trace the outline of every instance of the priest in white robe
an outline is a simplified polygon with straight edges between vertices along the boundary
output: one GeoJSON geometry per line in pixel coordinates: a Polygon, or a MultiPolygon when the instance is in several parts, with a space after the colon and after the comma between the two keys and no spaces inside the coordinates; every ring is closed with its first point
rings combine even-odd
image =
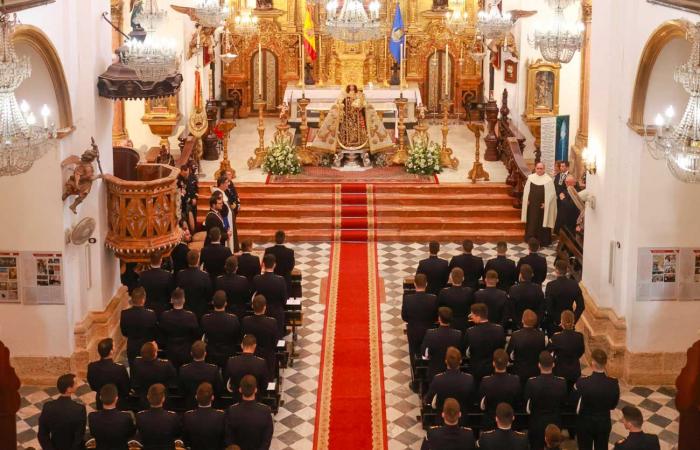
{"type": "Polygon", "coordinates": [[[555,224],[557,213],[557,209],[556,192],[553,180],[550,176],[545,173],[545,165],[541,162],[536,164],[534,173],[528,176],[523,195],[523,203],[521,216],[521,220],[526,223],[525,238],[526,241],[533,237],[538,239],[541,246],[547,246],[551,244],[552,236],[552,228],[555,224]]]}

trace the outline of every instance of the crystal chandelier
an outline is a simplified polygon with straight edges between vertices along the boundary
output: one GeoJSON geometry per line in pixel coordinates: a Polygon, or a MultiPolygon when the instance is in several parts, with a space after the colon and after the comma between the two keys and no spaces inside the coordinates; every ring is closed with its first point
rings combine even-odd
{"type": "Polygon", "coordinates": [[[253,14],[253,9],[255,8],[256,4],[255,0],[247,0],[246,4],[246,8],[242,9],[236,16],[234,20],[234,29],[236,33],[245,36],[250,36],[256,34],[258,31],[258,17],[253,14]]]}
{"type": "Polygon", "coordinates": [[[581,49],[583,42],[583,37],[584,25],[581,21],[572,22],[565,19],[562,7],[556,7],[553,18],[547,25],[536,28],[534,35],[529,38],[530,44],[535,48],[539,49],[544,59],[549,62],[556,63],[567,63],[571,61],[575,53],[581,49]]]}
{"type": "Polygon", "coordinates": [[[154,82],[160,80],[169,75],[177,71],[178,63],[178,55],[176,51],[176,44],[173,40],[167,39],[158,39],[149,34],[143,42],[133,39],[128,40],[122,48],[120,56],[121,61],[127,66],[135,71],[137,76],[143,81],[154,82]]]}
{"type": "Polygon", "coordinates": [[[687,106],[679,124],[675,126],[670,125],[675,113],[673,107],[669,106],[666,110],[664,116],[658,114],[655,119],[656,136],[645,136],[646,145],[652,157],[656,159],[664,158],[671,173],[680,180],[687,183],[700,183],[700,23],[694,25],[692,32],[693,43],[689,61],[675,69],[674,80],[683,86],[690,96],[687,106]]]}
{"type": "Polygon", "coordinates": [[[452,11],[446,13],[446,27],[454,34],[464,34],[468,29],[470,24],[468,20],[469,16],[462,1],[460,0],[453,5],[452,11]]]}
{"type": "Polygon", "coordinates": [[[167,16],[167,12],[159,7],[157,0],[144,0],[141,5],[141,9],[137,16],[139,23],[143,22],[148,25],[144,28],[148,31],[155,31],[156,26],[163,21],[163,19],[167,16]]]}
{"type": "Polygon", "coordinates": [[[377,0],[373,0],[368,4],[369,14],[365,9],[360,0],[345,0],[338,13],[338,0],[331,0],[326,5],[327,13],[326,28],[329,34],[334,38],[350,43],[358,43],[364,41],[378,39],[384,36],[384,30],[379,19],[379,12],[382,4],[377,0]]]}
{"type": "Polygon", "coordinates": [[[505,36],[513,25],[512,17],[509,12],[503,13],[498,9],[499,0],[491,3],[490,8],[480,11],[477,18],[477,28],[481,33],[484,39],[491,40],[500,38],[505,36]]]}
{"type": "Polygon", "coordinates": [[[10,176],[20,174],[28,171],[36,160],[42,157],[53,144],[56,134],[53,124],[49,125],[50,110],[47,105],[43,106],[40,113],[43,119],[43,126],[36,125],[37,120],[26,101],[22,101],[20,106],[16,100],[15,91],[23,81],[31,76],[31,66],[28,56],[17,57],[12,40],[12,35],[16,21],[16,15],[12,17],[0,13],[0,151],[0,176],[10,176]]]}
{"type": "Polygon", "coordinates": [[[208,28],[216,28],[220,26],[225,17],[224,10],[221,6],[219,0],[198,0],[195,4],[194,9],[194,13],[197,18],[197,22],[203,27],[208,28]]]}

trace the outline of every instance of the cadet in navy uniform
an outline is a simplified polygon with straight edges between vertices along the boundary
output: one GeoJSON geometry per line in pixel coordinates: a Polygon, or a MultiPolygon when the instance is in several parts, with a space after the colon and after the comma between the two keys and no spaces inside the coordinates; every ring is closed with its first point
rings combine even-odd
{"type": "Polygon", "coordinates": [[[490,270],[495,270],[498,274],[498,283],[497,287],[507,292],[516,282],[518,274],[515,262],[507,257],[507,243],[504,241],[499,241],[496,246],[497,256],[487,262],[484,269],[487,273],[490,270]]]}
{"type": "Polygon", "coordinates": [[[226,261],[232,254],[228,245],[221,243],[221,232],[220,228],[216,227],[209,230],[208,235],[210,244],[203,247],[201,253],[201,261],[204,269],[210,276],[213,282],[216,278],[224,273],[224,266],[226,261]]]}
{"type": "Polygon", "coordinates": [[[558,260],[555,264],[557,278],[548,283],[545,290],[545,296],[550,323],[549,327],[551,335],[558,330],[561,313],[566,310],[573,310],[576,323],[581,316],[585,308],[582,292],[577,281],[566,276],[568,269],[568,263],[564,260],[558,260]]]}
{"type": "Polygon", "coordinates": [[[291,286],[291,273],[295,266],[295,259],[294,250],[284,245],[286,237],[284,231],[278,230],[275,234],[275,245],[265,249],[265,255],[270,254],[274,254],[276,263],[274,273],[283,277],[287,284],[287,289],[289,290],[291,286]]]}
{"type": "Polygon", "coordinates": [[[96,440],[96,448],[100,450],[128,450],[128,441],[133,438],[135,431],[135,426],[131,413],[117,410],[118,392],[117,387],[113,384],[105,384],[99,391],[100,404],[104,407],[99,411],[91,412],[88,416],[88,422],[91,436],[96,440]]]}
{"type": "Polygon", "coordinates": [[[195,250],[190,250],[187,255],[188,268],[180,271],[176,277],[176,285],[184,290],[187,302],[187,309],[195,314],[199,321],[202,315],[208,311],[209,303],[213,294],[212,283],[210,276],[205,272],[199,269],[199,252],[195,250]]]}
{"type": "Polygon", "coordinates": [[[220,290],[215,292],[212,302],[215,311],[205,314],[202,318],[201,325],[207,344],[207,361],[224,369],[227,359],[233,355],[238,347],[241,337],[241,326],[237,316],[226,311],[227,301],[227,297],[224,291],[220,290]]]}
{"type": "Polygon", "coordinates": [[[131,307],[122,311],[120,317],[120,329],[123,336],[127,338],[127,356],[130,367],[133,367],[134,360],[138,357],[144,343],[155,340],[157,332],[157,316],[154,311],[143,307],[147,296],[144,287],[138,287],[133,290],[131,297],[131,307]]]}
{"type": "Polygon", "coordinates": [[[140,406],[143,408],[147,407],[147,393],[150,387],[155,384],[162,384],[166,386],[173,386],[176,382],[176,371],[170,361],[157,358],[158,348],[156,342],[146,342],[141,349],[141,356],[135,360],[131,370],[131,386],[140,399],[140,406]]]}
{"type": "Polygon", "coordinates": [[[469,352],[471,371],[478,385],[482,378],[491,374],[493,370],[492,361],[495,350],[502,349],[505,345],[505,332],[501,325],[488,322],[488,309],[486,305],[482,303],[477,303],[471,306],[471,313],[469,318],[475,325],[467,329],[464,338],[463,349],[469,352]]]}
{"type": "Polygon", "coordinates": [[[574,330],[575,320],[573,312],[569,310],[566,310],[561,313],[561,322],[562,331],[555,333],[552,337],[549,344],[549,350],[552,352],[555,359],[554,374],[561,377],[565,378],[569,391],[571,391],[575,382],[581,377],[581,370],[580,359],[583,355],[585,351],[584,338],[582,333],[574,330]]]}
{"type": "Polygon", "coordinates": [[[42,448],[46,450],[70,450],[83,448],[86,420],[86,409],[84,405],[76,402],[71,399],[76,390],[74,374],[64,374],[57,379],[57,386],[60,396],[54,400],[49,401],[44,404],[38,420],[38,440],[42,448]]]}
{"type": "Polygon", "coordinates": [[[432,427],[428,430],[427,435],[422,444],[421,450],[472,450],[476,448],[474,436],[471,429],[459,426],[459,421],[461,416],[460,405],[454,398],[446,399],[442,408],[442,415],[445,425],[432,427]]]}
{"type": "Polygon", "coordinates": [[[540,372],[538,365],[540,354],[547,346],[547,342],[545,334],[540,329],[535,328],[538,322],[538,317],[534,312],[528,309],[523,313],[522,322],[523,327],[513,333],[505,351],[510,355],[513,362],[513,373],[517,375],[523,385],[532,377],[537,376],[540,372]]]}
{"type": "Polygon", "coordinates": [[[159,323],[159,328],[162,334],[166,347],[166,353],[171,363],[177,368],[191,360],[190,350],[193,342],[201,337],[201,332],[198,323],[197,318],[193,312],[184,309],[185,303],[185,291],[181,288],[176,288],[173,292],[171,298],[173,309],[167,311],[162,314],[159,323]]]}
{"type": "Polygon", "coordinates": [[[507,295],[505,292],[497,287],[498,281],[498,276],[497,272],[493,270],[489,270],[484,277],[486,287],[480,290],[475,293],[475,302],[485,304],[488,308],[488,318],[491,323],[499,324],[505,328],[508,324],[510,318],[509,303],[507,295]]]}
{"type": "Polygon", "coordinates": [[[243,450],[266,450],[270,448],[273,432],[273,422],[270,408],[264,404],[258,403],[255,399],[257,388],[257,382],[252,375],[245,375],[241,381],[239,390],[243,399],[238,403],[234,404],[226,411],[225,434],[225,446],[237,445],[243,450]]]}
{"type": "MultiPolygon", "coordinates": [[[[121,364],[114,362],[113,340],[110,338],[105,338],[98,342],[97,348],[100,360],[89,363],[87,370],[87,379],[91,389],[99,394],[102,387],[107,384],[114,384],[118,390],[118,394],[120,398],[126,399],[129,393],[130,385],[129,375],[125,367],[121,364]]],[[[97,395],[96,402],[96,407],[98,410],[102,409],[101,395],[97,395]]]]}
{"type": "Polygon", "coordinates": [[[495,417],[497,406],[502,403],[506,403],[510,405],[514,408],[519,406],[521,391],[521,384],[517,376],[507,373],[508,356],[504,349],[498,349],[493,354],[493,360],[494,374],[484,377],[479,387],[479,399],[480,407],[484,412],[482,423],[482,429],[487,430],[495,428],[496,424],[495,417]]]}
{"type": "Polygon", "coordinates": [[[441,289],[447,285],[450,270],[447,260],[438,257],[440,246],[439,242],[432,240],[429,244],[429,257],[420,261],[415,274],[425,274],[427,278],[427,292],[431,294],[437,295],[441,289]]]}
{"type": "Polygon", "coordinates": [[[478,442],[478,447],[482,450],[527,450],[529,446],[527,436],[523,433],[511,430],[514,419],[514,412],[512,406],[506,403],[500,403],[496,409],[496,417],[497,429],[482,432],[478,442]]]}
{"type": "Polygon", "coordinates": [[[464,274],[461,268],[455,266],[450,273],[451,286],[445,287],[439,292],[437,302],[438,306],[442,306],[449,307],[452,311],[453,315],[451,324],[452,328],[458,329],[461,333],[465,333],[468,323],[468,315],[470,311],[470,307],[474,302],[474,292],[470,287],[462,286],[464,279],[464,274]]]}
{"type": "Polygon", "coordinates": [[[530,265],[533,271],[533,275],[532,282],[538,284],[542,284],[546,278],[547,274],[547,263],[546,258],[538,253],[541,244],[537,238],[530,238],[528,241],[529,254],[519,259],[516,268],[519,273],[523,264],[527,264],[530,265]]]}
{"type": "Polygon", "coordinates": [[[531,450],[539,450],[544,448],[545,428],[549,424],[561,425],[561,410],[564,405],[568,394],[565,380],[552,374],[554,359],[548,351],[542,351],[539,357],[539,367],[541,374],[531,378],[526,382],[524,393],[524,399],[526,406],[526,410],[530,415],[528,434],[531,450]]]}
{"type": "Polygon", "coordinates": [[[479,281],[482,277],[484,273],[484,263],[482,258],[472,255],[473,247],[473,242],[467,239],[463,241],[463,253],[455,256],[451,259],[448,266],[450,270],[456,267],[462,268],[464,275],[464,280],[463,285],[471,288],[475,291],[479,289],[479,281]]]}
{"type": "Polygon", "coordinates": [[[257,294],[263,295],[267,303],[267,315],[275,319],[278,331],[277,336],[281,339],[285,334],[285,307],[288,296],[287,283],[283,277],[274,273],[276,266],[276,258],[274,254],[268,253],[263,258],[264,272],[254,277],[253,282],[253,287],[257,294]]]}
{"type": "Polygon", "coordinates": [[[433,378],[427,393],[424,398],[425,405],[431,405],[436,396],[436,409],[441,410],[444,403],[447,398],[452,398],[457,400],[462,410],[466,411],[473,403],[475,388],[474,380],[471,374],[465,373],[460,371],[461,357],[461,353],[457,347],[449,347],[446,352],[445,358],[446,370],[433,378]]]}
{"type": "Polygon", "coordinates": [[[252,334],[257,340],[256,354],[267,361],[268,371],[271,374],[276,373],[276,352],[278,336],[278,327],[275,319],[266,315],[267,306],[266,299],[263,295],[256,295],[253,301],[253,307],[254,315],[245,317],[242,322],[242,330],[243,334],[252,334]]]}
{"type": "Polygon", "coordinates": [[[155,252],[150,255],[150,268],[140,273],[138,285],[144,288],[146,292],[146,307],[153,310],[159,316],[166,310],[170,308],[169,302],[171,293],[174,288],[174,281],[172,273],[161,268],[162,260],[162,256],[159,252],[155,252]]]}
{"type": "Polygon", "coordinates": [[[215,291],[222,290],[226,293],[227,310],[237,316],[239,320],[243,318],[250,303],[252,294],[250,281],[243,275],[236,274],[238,267],[238,258],[235,256],[230,256],[226,261],[224,267],[224,274],[218,277],[214,283],[215,291]]]}
{"type": "Polygon", "coordinates": [[[195,395],[199,386],[205,382],[209,383],[213,388],[216,395],[219,396],[222,394],[224,387],[220,370],[218,366],[205,362],[206,352],[206,345],[203,341],[199,340],[193,343],[191,347],[191,353],[193,361],[181,367],[179,373],[179,384],[186,402],[187,408],[193,408],[196,404],[195,395]]]}
{"type": "Polygon", "coordinates": [[[593,373],[589,376],[581,377],[575,384],[575,389],[580,397],[577,410],[578,414],[577,425],[577,442],[580,450],[607,450],[611,424],[610,411],[615,409],[619,401],[620,393],[618,380],[607,376],[605,372],[605,367],[607,363],[607,355],[602,349],[594,349],[591,353],[593,373]]]}
{"type": "Polygon", "coordinates": [[[419,352],[423,339],[428,328],[432,327],[436,319],[437,311],[437,299],[435,295],[426,292],[427,278],[426,274],[418,274],[414,277],[415,293],[413,294],[404,295],[402,304],[401,315],[402,320],[407,323],[407,335],[411,361],[419,352]]]}
{"type": "Polygon", "coordinates": [[[533,274],[532,267],[528,264],[523,264],[520,268],[519,282],[510,288],[508,295],[510,299],[513,313],[513,327],[517,329],[521,325],[523,312],[527,309],[533,310],[541,321],[544,317],[545,307],[545,300],[543,291],[541,285],[532,282],[533,274]]]}
{"type": "Polygon", "coordinates": [[[164,385],[158,383],[149,387],[147,396],[150,408],[140,412],[136,416],[136,425],[138,432],[137,436],[139,441],[143,446],[143,450],[175,450],[175,445],[174,441],[181,435],[181,422],[179,417],[176,413],[163,409],[163,405],[165,401],[166,389],[164,385]]]}
{"type": "Polygon", "coordinates": [[[628,437],[615,443],[614,450],[660,450],[659,438],[655,435],[642,432],[643,417],[641,411],[636,407],[629,405],[622,408],[623,422],[625,429],[629,431],[628,437]]]}
{"type": "Polygon", "coordinates": [[[248,239],[241,241],[241,249],[242,253],[238,257],[238,263],[237,274],[244,276],[252,283],[254,276],[261,274],[261,263],[259,257],[251,253],[253,246],[252,241],[248,239]]]}
{"type": "Polygon", "coordinates": [[[198,407],[185,413],[183,419],[183,439],[186,447],[192,450],[219,450],[224,448],[224,438],[225,416],[224,411],[218,409],[212,408],[212,403],[214,396],[214,390],[210,383],[204,382],[196,389],[196,398],[198,407]]]}
{"type": "Polygon", "coordinates": [[[452,318],[452,311],[447,307],[440,307],[438,310],[438,328],[432,328],[427,330],[421,346],[421,354],[429,357],[427,381],[429,384],[435,375],[445,371],[445,355],[448,347],[459,347],[461,343],[461,335],[460,331],[450,327],[450,323],[452,318]]]}
{"type": "Polygon", "coordinates": [[[261,393],[267,390],[268,381],[271,381],[271,375],[268,370],[267,364],[265,360],[255,355],[256,347],[257,343],[254,335],[250,334],[244,336],[241,344],[242,354],[229,358],[226,366],[224,377],[228,390],[232,392],[234,399],[240,400],[240,396],[239,387],[241,379],[246,375],[253,375],[257,381],[258,385],[258,392],[261,393]]]}

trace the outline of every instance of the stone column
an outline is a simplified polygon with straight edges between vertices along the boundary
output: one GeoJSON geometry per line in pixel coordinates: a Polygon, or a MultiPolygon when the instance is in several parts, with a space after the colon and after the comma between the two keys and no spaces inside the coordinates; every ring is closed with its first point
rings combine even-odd
{"type": "Polygon", "coordinates": [[[590,83],[590,46],[592,11],[592,0],[582,0],[582,19],[584,26],[584,38],[581,53],[581,62],[579,124],[579,128],[576,135],[573,150],[573,154],[570,158],[572,165],[573,173],[578,179],[583,175],[582,151],[588,144],[589,101],[590,83]]]}
{"type": "MultiPolygon", "coordinates": [[[[113,146],[132,146],[125,125],[125,113],[124,102],[120,100],[116,100],[113,107],[114,109],[112,131],[113,146]]],[[[111,18],[114,24],[121,27],[123,24],[123,0],[111,0],[110,5],[111,18]]],[[[112,50],[114,51],[122,45],[122,36],[116,30],[112,30],[112,50]]]]}

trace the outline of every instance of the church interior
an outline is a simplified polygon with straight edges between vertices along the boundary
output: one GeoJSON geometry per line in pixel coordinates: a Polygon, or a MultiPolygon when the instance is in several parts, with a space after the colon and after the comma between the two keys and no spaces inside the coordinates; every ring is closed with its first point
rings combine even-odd
{"type": "Polygon", "coordinates": [[[1,0],[0,6],[0,208],[7,213],[0,231],[0,449],[378,450],[515,449],[700,449],[700,211],[695,208],[700,191],[700,4],[695,0],[1,0]]]}

